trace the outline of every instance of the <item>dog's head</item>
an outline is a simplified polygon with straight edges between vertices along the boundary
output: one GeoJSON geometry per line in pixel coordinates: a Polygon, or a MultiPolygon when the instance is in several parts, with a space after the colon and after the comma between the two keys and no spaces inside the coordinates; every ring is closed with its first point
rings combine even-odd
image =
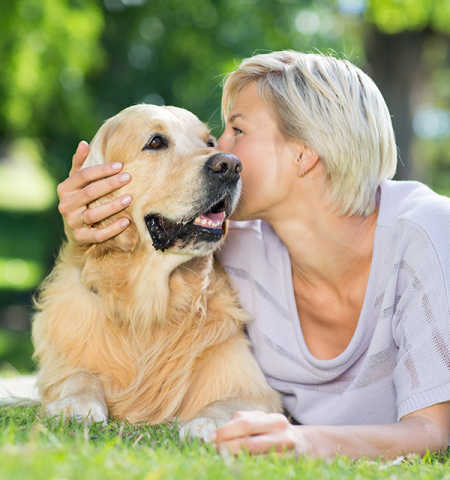
{"type": "Polygon", "coordinates": [[[129,184],[90,205],[94,206],[126,193],[133,194],[133,203],[117,216],[128,216],[132,224],[109,243],[125,251],[133,250],[139,245],[148,245],[158,251],[182,254],[192,257],[210,253],[218,247],[226,234],[227,219],[237,205],[241,188],[240,172],[242,167],[238,157],[218,151],[215,140],[204,123],[189,111],[175,107],[163,107],[143,104],[127,108],[105,122],[92,141],[90,154],[82,167],[109,162],[122,162],[125,170],[133,176],[129,184]]]}

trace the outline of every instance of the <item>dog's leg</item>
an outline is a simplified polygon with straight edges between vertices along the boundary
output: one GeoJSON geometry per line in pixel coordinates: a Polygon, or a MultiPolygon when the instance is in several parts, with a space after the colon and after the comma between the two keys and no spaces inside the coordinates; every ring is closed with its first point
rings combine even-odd
{"type": "Polygon", "coordinates": [[[185,440],[190,437],[193,438],[199,438],[205,441],[210,441],[211,435],[215,430],[229,422],[236,411],[256,411],[256,410],[268,412],[267,405],[259,403],[237,399],[230,399],[228,400],[219,400],[208,405],[199,412],[195,418],[189,421],[181,422],[179,434],[181,440],[185,440]]]}
{"type": "Polygon", "coordinates": [[[282,411],[279,395],[269,385],[249,349],[247,339],[240,333],[228,341],[209,349],[199,362],[193,376],[191,388],[186,397],[181,417],[189,420],[181,422],[180,437],[183,439],[189,436],[194,437],[199,437],[207,441],[212,431],[230,421],[235,412],[241,410],[251,411],[256,410],[276,413],[282,411]],[[203,398],[204,404],[200,403],[203,398]]]}
{"type": "Polygon", "coordinates": [[[62,414],[65,418],[74,418],[79,421],[85,421],[89,424],[95,422],[107,423],[108,412],[103,390],[100,380],[94,375],[87,372],[79,372],[71,375],[64,380],[55,387],[58,399],[52,401],[48,403],[44,402],[44,407],[45,411],[48,416],[53,416],[62,414]]]}

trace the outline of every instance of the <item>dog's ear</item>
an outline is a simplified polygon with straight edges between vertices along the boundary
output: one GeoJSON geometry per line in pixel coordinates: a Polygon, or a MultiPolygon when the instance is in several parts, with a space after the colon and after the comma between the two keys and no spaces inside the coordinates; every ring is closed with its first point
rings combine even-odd
{"type": "MultiPolygon", "coordinates": [[[[130,225],[118,235],[106,241],[96,245],[95,252],[95,256],[102,256],[108,252],[132,252],[136,247],[139,241],[139,236],[138,231],[130,215],[125,210],[93,225],[98,228],[103,228],[111,224],[121,218],[128,218],[130,225]]],[[[105,154],[107,150],[108,142],[114,142],[114,134],[120,127],[120,121],[117,115],[108,119],[100,128],[91,142],[90,152],[83,165],[83,168],[90,166],[103,164],[107,161],[115,161],[114,158],[105,159],[105,154]]],[[[115,197],[114,192],[93,201],[88,205],[91,207],[97,206],[113,199],[115,197]]],[[[107,155],[115,156],[115,153],[119,153],[119,157],[122,152],[115,152],[114,145],[107,155]]]]}
{"type": "MultiPolygon", "coordinates": [[[[122,213],[121,217],[125,217],[130,220],[130,224],[124,231],[112,238],[103,242],[91,244],[84,252],[84,258],[81,276],[83,284],[94,293],[105,292],[116,289],[114,286],[118,276],[121,277],[129,264],[125,254],[133,252],[137,247],[139,238],[137,229],[134,223],[129,216],[122,213]]],[[[106,220],[107,224],[111,224],[119,218],[115,215],[106,220]]]]}
{"type": "Polygon", "coordinates": [[[88,167],[89,166],[100,165],[106,162],[105,156],[106,148],[108,141],[117,129],[119,126],[119,121],[116,116],[108,119],[104,123],[97,132],[91,142],[90,147],[90,151],[88,156],[83,163],[82,168],[88,167]]]}

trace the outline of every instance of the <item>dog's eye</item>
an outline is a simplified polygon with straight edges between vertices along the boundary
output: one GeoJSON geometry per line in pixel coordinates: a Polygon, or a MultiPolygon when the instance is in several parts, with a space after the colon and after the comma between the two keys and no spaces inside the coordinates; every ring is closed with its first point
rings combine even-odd
{"type": "Polygon", "coordinates": [[[207,142],[207,146],[213,148],[216,146],[214,141],[213,139],[209,139],[207,142]]]}
{"type": "Polygon", "coordinates": [[[160,149],[164,147],[167,147],[168,143],[166,139],[161,135],[156,135],[152,136],[143,148],[143,150],[149,149],[150,150],[155,150],[160,149]]]}

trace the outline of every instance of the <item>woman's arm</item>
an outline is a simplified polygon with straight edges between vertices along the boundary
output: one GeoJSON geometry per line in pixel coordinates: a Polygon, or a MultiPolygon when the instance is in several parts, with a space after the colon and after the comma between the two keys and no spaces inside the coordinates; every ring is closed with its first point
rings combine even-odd
{"type": "Polygon", "coordinates": [[[329,426],[293,426],[283,415],[258,412],[238,412],[231,422],[216,431],[213,439],[218,449],[228,451],[235,454],[244,449],[255,454],[264,453],[274,450],[281,453],[291,451],[296,454],[324,458],[332,458],[337,454],[347,456],[354,459],[364,457],[389,459],[410,453],[424,454],[428,451],[446,451],[450,432],[450,402],[445,402],[422,409],[405,416],[398,423],[385,425],[329,426]]]}
{"type": "Polygon", "coordinates": [[[103,229],[92,227],[92,225],[126,208],[132,200],[129,195],[125,195],[103,205],[90,209],[86,208],[89,203],[121,187],[130,181],[130,175],[121,171],[123,164],[115,164],[108,162],[102,165],[91,166],[80,170],[89,153],[89,145],[84,141],[80,142],[72,160],[72,167],[68,178],[59,184],[57,190],[59,201],[58,209],[63,217],[65,230],[67,237],[80,244],[96,243],[104,241],[118,234],[126,228],[129,223],[123,223],[126,219],[122,218],[103,229]]]}

